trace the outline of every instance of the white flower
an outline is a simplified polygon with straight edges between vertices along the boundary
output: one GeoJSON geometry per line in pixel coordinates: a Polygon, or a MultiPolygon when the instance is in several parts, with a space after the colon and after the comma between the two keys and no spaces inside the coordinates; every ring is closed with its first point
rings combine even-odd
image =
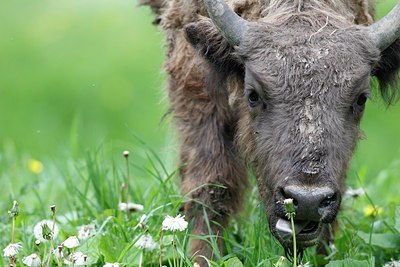
{"type": "Polygon", "coordinates": [[[85,240],[92,236],[96,234],[96,230],[94,225],[92,224],[88,224],[90,225],[82,225],[79,230],[78,235],[78,239],[83,240],[85,240]]]}
{"type": "Polygon", "coordinates": [[[53,239],[58,235],[59,231],[57,224],[53,224],[53,221],[49,220],[43,220],[38,223],[35,226],[33,230],[34,235],[36,239],[42,241],[40,242],[45,242],[49,240],[49,239],[53,239]],[[54,233],[53,230],[53,225],[54,227],[54,233]]]}
{"type": "Polygon", "coordinates": [[[356,198],[364,195],[365,194],[365,190],[362,188],[354,189],[350,187],[346,190],[345,195],[345,196],[350,198],[353,197],[351,198],[356,198]]]}
{"type": "Polygon", "coordinates": [[[168,215],[166,217],[162,223],[162,230],[180,231],[184,231],[187,227],[188,226],[188,222],[183,218],[185,217],[183,214],[183,216],[179,214],[175,217],[172,217],[168,215]]]}
{"type": "Polygon", "coordinates": [[[306,264],[301,264],[297,266],[299,267],[310,267],[311,266],[309,262],[304,263],[306,264]]]}
{"type": "Polygon", "coordinates": [[[34,253],[24,258],[22,262],[27,266],[32,267],[36,267],[41,266],[41,260],[39,256],[36,254],[34,253]]]}
{"type": "Polygon", "coordinates": [[[78,238],[75,236],[71,236],[67,238],[62,244],[63,246],[68,248],[71,249],[79,246],[80,244],[78,238]]]}
{"type": "Polygon", "coordinates": [[[55,249],[53,251],[54,256],[57,258],[62,258],[64,257],[63,250],[64,247],[62,246],[63,245],[59,246],[55,249]]]}
{"type": "Polygon", "coordinates": [[[134,245],[134,247],[136,247],[140,249],[144,249],[145,250],[150,251],[156,248],[157,247],[157,243],[155,243],[151,235],[150,234],[147,234],[143,235],[138,239],[134,245]]]}
{"type": "Polygon", "coordinates": [[[396,261],[392,260],[392,261],[385,264],[384,267],[400,267],[400,261],[396,261]]]}
{"type": "Polygon", "coordinates": [[[3,249],[4,257],[13,257],[17,255],[19,251],[22,247],[20,244],[21,243],[12,243],[7,246],[7,247],[3,249]]]}
{"type": "Polygon", "coordinates": [[[81,266],[89,265],[89,257],[81,252],[74,252],[69,256],[68,260],[64,260],[64,263],[68,265],[81,266]]]}
{"type": "Polygon", "coordinates": [[[143,205],[129,202],[130,203],[120,202],[118,205],[118,209],[123,212],[133,212],[142,211],[144,209],[143,205]]]}
{"type": "Polygon", "coordinates": [[[149,217],[145,214],[143,214],[140,218],[139,220],[138,227],[143,228],[147,227],[146,223],[148,218],[149,217]]]}
{"type": "Polygon", "coordinates": [[[117,263],[107,263],[106,261],[105,265],[102,266],[105,267],[119,267],[119,263],[115,262],[117,263]]]}

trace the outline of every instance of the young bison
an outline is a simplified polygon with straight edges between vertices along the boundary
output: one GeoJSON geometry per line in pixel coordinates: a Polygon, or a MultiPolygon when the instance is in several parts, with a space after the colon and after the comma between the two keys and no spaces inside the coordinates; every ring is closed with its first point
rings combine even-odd
{"type": "MultiPolygon", "coordinates": [[[[400,66],[400,2],[385,18],[373,24],[374,5],[370,0],[233,0],[182,0],[141,0],[142,4],[150,5],[157,16],[155,22],[160,24],[166,33],[168,52],[165,68],[169,76],[168,89],[173,115],[180,134],[180,159],[183,166],[181,173],[183,193],[189,193],[193,201],[186,203],[185,212],[194,222],[193,235],[209,235],[204,213],[209,217],[213,234],[220,235],[230,216],[240,209],[247,184],[246,166],[250,166],[256,177],[260,194],[265,206],[271,232],[288,250],[291,246],[290,239],[285,238],[290,231],[282,202],[289,197],[295,201],[297,238],[300,250],[321,241],[328,242],[333,238],[330,225],[335,222],[345,185],[346,171],[360,135],[359,125],[370,93],[370,77],[378,77],[381,95],[389,105],[397,96],[397,79],[400,66]]],[[[205,241],[193,239],[191,243],[191,253],[212,258],[212,251],[205,241]]],[[[223,242],[219,239],[220,249],[223,242]]]]}

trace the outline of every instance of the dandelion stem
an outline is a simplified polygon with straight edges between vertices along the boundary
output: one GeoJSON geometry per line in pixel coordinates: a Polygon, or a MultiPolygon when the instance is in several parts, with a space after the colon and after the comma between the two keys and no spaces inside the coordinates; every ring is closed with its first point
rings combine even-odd
{"type": "Polygon", "coordinates": [[[161,230],[160,238],[159,253],[159,261],[160,267],[162,267],[162,245],[163,235],[163,231],[161,230]]]}
{"type": "Polygon", "coordinates": [[[50,208],[52,212],[52,223],[53,221],[51,232],[52,232],[52,236],[50,240],[50,248],[48,258],[47,260],[46,267],[50,266],[50,262],[53,250],[54,249],[53,244],[54,233],[55,229],[56,211],[56,206],[54,205],[53,204],[50,208]]]}
{"type": "Polygon", "coordinates": [[[294,218],[293,214],[290,214],[290,217],[292,229],[293,235],[292,233],[293,241],[293,266],[296,267],[297,265],[297,251],[296,236],[294,224],[294,218]]]}
{"type": "Polygon", "coordinates": [[[139,263],[139,267],[142,267],[143,255],[143,250],[140,254],[139,263]]]}
{"type": "Polygon", "coordinates": [[[175,248],[176,248],[175,241],[176,236],[175,235],[175,231],[173,234],[172,246],[173,260],[174,267],[178,266],[177,265],[175,251],[176,253],[175,248]]]}
{"type": "Polygon", "coordinates": [[[14,241],[15,225],[16,217],[19,215],[18,202],[15,200],[14,199],[12,208],[8,211],[8,213],[12,220],[11,243],[15,242],[14,241]]]}
{"type": "Polygon", "coordinates": [[[12,224],[11,239],[11,243],[14,243],[14,239],[15,233],[14,235],[15,229],[15,217],[13,217],[12,220],[12,224]]]}
{"type": "Polygon", "coordinates": [[[126,182],[125,180],[126,188],[126,203],[129,203],[129,152],[127,151],[125,151],[124,154],[126,166],[126,182]]]}

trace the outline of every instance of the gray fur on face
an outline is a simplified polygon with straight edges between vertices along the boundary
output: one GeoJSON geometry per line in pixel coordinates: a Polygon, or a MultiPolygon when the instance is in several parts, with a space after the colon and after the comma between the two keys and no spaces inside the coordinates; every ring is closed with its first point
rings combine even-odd
{"type": "MultiPolygon", "coordinates": [[[[289,184],[319,188],[326,186],[343,193],[346,172],[360,133],[359,125],[363,112],[363,107],[357,106],[357,100],[362,95],[368,96],[370,92],[369,83],[371,73],[379,59],[379,52],[370,39],[357,27],[341,30],[331,25],[314,35],[317,30],[305,25],[299,20],[294,21],[291,28],[274,26],[263,23],[253,23],[243,42],[236,50],[237,54],[243,61],[245,68],[244,95],[240,110],[237,143],[241,150],[253,167],[264,202],[267,208],[272,231],[275,235],[274,226],[279,216],[283,216],[282,212],[277,212],[275,203],[280,201],[279,189],[289,184]],[[245,93],[254,90],[260,98],[260,104],[254,107],[250,106],[245,93]]],[[[328,222],[334,221],[333,216],[328,222]]]]}

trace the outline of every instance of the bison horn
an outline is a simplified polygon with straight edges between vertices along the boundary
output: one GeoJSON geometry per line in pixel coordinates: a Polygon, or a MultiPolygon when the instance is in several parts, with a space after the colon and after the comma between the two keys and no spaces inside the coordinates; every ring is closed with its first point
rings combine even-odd
{"type": "Polygon", "coordinates": [[[400,38],[400,2],[391,10],[392,11],[379,21],[375,23],[368,27],[368,29],[374,38],[377,42],[378,47],[382,52],[389,47],[392,43],[396,41],[396,39],[400,38]]]}
{"type": "Polygon", "coordinates": [[[244,34],[248,28],[248,22],[235,13],[225,2],[224,0],[203,0],[210,17],[215,25],[223,36],[230,44],[234,46],[239,44],[244,34]]]}

